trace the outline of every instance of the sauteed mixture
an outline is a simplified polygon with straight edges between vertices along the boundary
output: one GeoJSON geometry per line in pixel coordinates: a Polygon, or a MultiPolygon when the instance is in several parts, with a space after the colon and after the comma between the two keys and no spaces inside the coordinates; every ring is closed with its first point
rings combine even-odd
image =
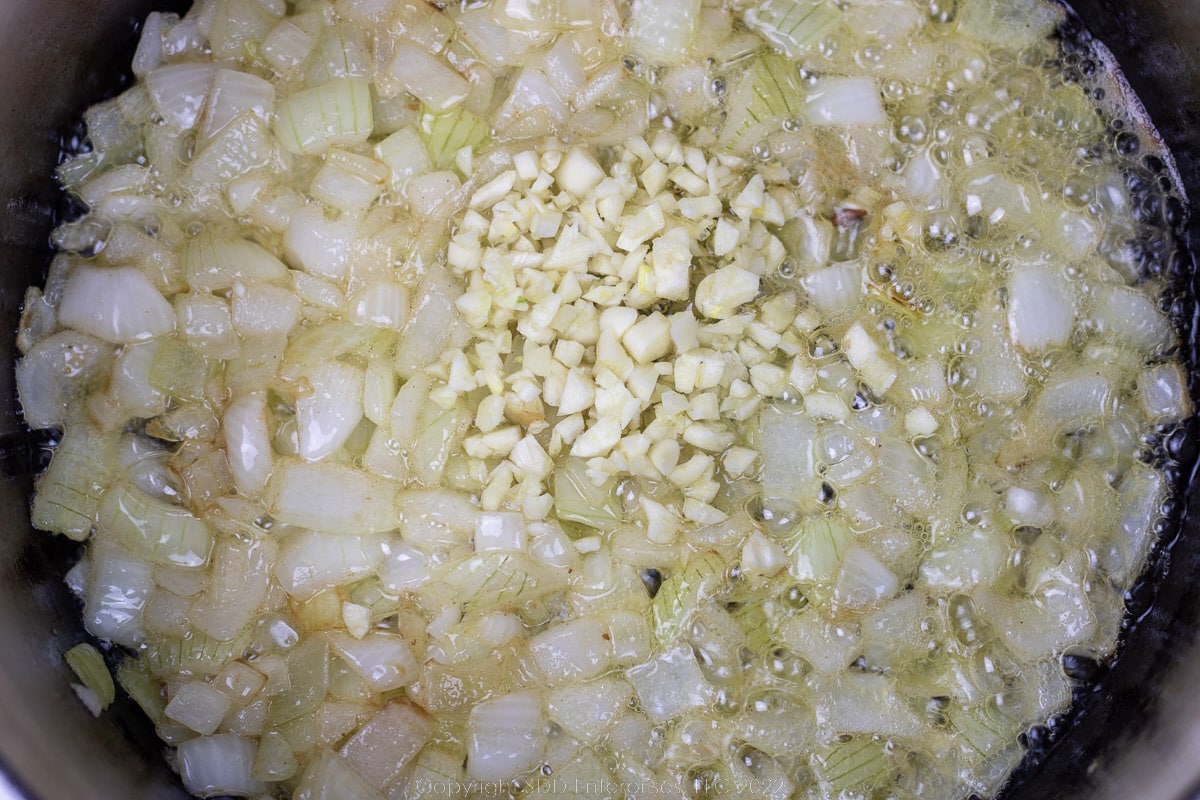
{"type": "Polygon", "coordinates": [[[31,507],[35,526],[86,543],[68,579],[108,662],[89,644],[70,651],[80,697],[98,713],[122,687],[151,717],[189,791],[200,796],[325,798],[526,797],[958,798],[996,793],[1025,752],[1022,734],[1068,707],[1074,683],[1114,653],[1128,589],[1138,577],[1170,491],[1156,443],[1191,411],[1166,273],[1182,206],[1155,138],[1104,74],[1112,65],[1057,41],[1062,10],[1039,0],[760,0],[200,0],[186,16],[150,14],[133,62],[134,86],[85,112],[89,146],[59,167],[59,180],[87,209],[53,234],[59,251],[44,286],[26,294],[17,381],[28,425],[62,431],[31,507]]]}

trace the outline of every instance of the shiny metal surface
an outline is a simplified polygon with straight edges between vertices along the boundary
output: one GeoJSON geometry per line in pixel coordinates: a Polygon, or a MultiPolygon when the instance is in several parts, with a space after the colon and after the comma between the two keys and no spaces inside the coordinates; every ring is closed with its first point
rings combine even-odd
{"type": "MultiPolygon", "coordinates": [[[[23,432],[16,412],[11,367],[14,346],[8,333],[0,334],[0,774],[29,800],[110,800],[183,798],[184,794],[162,759],[160,746],[126,703],[96,720],[75,699],[59,654],[82,638],[75,606],[57,574],[72,552],[70,545],[29,531],[27,506],[33,443],[23,432]]],[[[1100,692],[1085,702],[1080,725],[1058,744],[1043,768],[1027,774],[1008,794],[1014,800],[1073,797],[1174,800],[1195,796],[1200,784],[1200,644],[1194,632],[1200,609],[1200,501],[1193,495],[1187,532],[1160,566],[1165,576],[1156,589],[1159,604],[1134,632],[1119,665],[1106,676],[1100,692]]],[[[40,280],[47,257],[45,243],[56,198],[49,181],[62,131],[81,110],[113,86],[117,57],[129,58],[131,21],[158,4],[142,0],[0,0],[0,275],[0,331],[14,331],[24,286],[40,280]]],[[[1124,65],[1132,85],[1175,152],[1189,197],[1200,201],[1200,0],[1077,0],[1075,8],[1124,65]]],[[[1192,252],[1200,241],[1193,222],[1192,252]]]]}

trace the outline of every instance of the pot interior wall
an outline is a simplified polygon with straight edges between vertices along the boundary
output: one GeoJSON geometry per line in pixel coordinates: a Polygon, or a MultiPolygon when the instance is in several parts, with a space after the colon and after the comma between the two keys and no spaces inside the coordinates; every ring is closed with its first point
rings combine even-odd
{"type": "MultiPolygon", "coordinates": [[[[21,429],[12,382],[13,345],[10,335],[0,335],[0,584],[0,770],[31,798],[184,798],[178,782],[162,760],[162,747],[128,702],[94,720],[72,694],[60,654],[83,637],[75,601],[65,592],[59,572],[74,552],[69,543],[30,532],[27,509],[31,469],[40,456],[36,443],[21,429]]],[[[1041,767],[1023,772],[1007,794],[1011,799],[1089,796],[1176,800],[1191,794],[1200,771],[1200,694],[1191,690],[1200,679],[1200,648],[1193,633],[1200,596],[1192,576],[1200,573],[1200,501],[1191,495],[1182,537],[1157,557],[1156,605],[1130,634],[1124,656],[1082,705],[1078,724],[1059,739],[1041,767]]],[[[133,0],[4,0],[0,8],[0,158],[0,331],[15,331],[24,287],[43,279],[49,226],[59,200],[49,180],[63,134],[86,105],[111,93],[132,50],[134,21],[161,3],[133,0]]],[[[1200,201],[1200,0],[1078,0],[1073,7],[1126,67],[1128,78],[1175,154],[1188,196],[1200,201]]],[[[1200,228],[1194,220],[1188,233],[1190,250],[1197,253],[1200,228]]]]}

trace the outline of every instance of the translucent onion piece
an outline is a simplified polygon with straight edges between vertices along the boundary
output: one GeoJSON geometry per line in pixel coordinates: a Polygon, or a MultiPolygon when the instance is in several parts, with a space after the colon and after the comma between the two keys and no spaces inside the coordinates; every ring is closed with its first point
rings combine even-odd
{"type": "Polygon", "coordinates": [[[299,441],[299,455],[308,459],[319,459],[341,449],[363,417],[362,401],[364,374],[360,368],[330,360],[314,366],[300,379],[308,385],[296,402],[296,418],[299,441]]]}
{"type": "Polygon", "coordinates": [[[351,301],[352,314],[354,321],[358,323],[399,330],[403,328],[408,319],[410,307],[408,289],[402,285],[392,282],[380,282],[359,292],[351,301]]]}
{"type": "Polygon", "coordinates": [[[257,244],[242,238],[210,233],[204,233],[188,241],[181,254],[182,267],[188,283],[194,290],[214,292],[230,289],[236,282],[276,281],[285,278],[287,273],[286,267],[273,255],[257,244]]]}
{"type": "Polygon", "coordinates": [[[816,499],[819,482],[816,472],[815,455],[816,428],[811,418],[796,409],[772,405],[764,408],[758,416],[763,468],[760,480],[764,498],[789,501],[803,505],[816,499]]]}
{"type": "Polygon", "coordinates": [[[262,492],[272,472],[274,460],[269,431],[265,398],[260,394],[247,394],[234,399],[226,409],[223,424],[228,462],[238,489],[244,496],[256,496],[262,492]]]}
{"type": "Polygon", "coordinates": [[[281,144],[289,152],[307,154],[319,153],[333,146],[348,146],[362,143],[368,138],[373,128],[373,121],[369,82],[364,78],[338,78],[318,86],[293,93],[277,104],[274,129],[281,144]]]}
{"type": "Polygon", "coordinates": [[[542,699],[537,693],[529,691],[507,695],[477,704],[470,712],[468,726],[467,772],[473,778],[490,781],[497,781],[531,768],[537,764],[546,745],[545,716],[542,699]]]}
{"type": "Polygon", "coordinates": [[[690,709],[703,707],[711,701],[713,689],[704,679],[691,648],[682,644],[642,664],[626,670],[626,677],[633,686],[644,709],[651,719],[661,723],[671,720],[690,709]]]}
{"type": "Polygon", "coordinates": [[[178,753],[180,775],[187,790],[198,797],[212,797],[223,796],[250,797],[268,790],[267,785],[252,778],[251,771],[255,750],[254,741],[234,734],[222,733],[209,736],[202,736],[186,741],[179,746],[178,753]]]}
{"type": "Polygon", "coordinates": [[[214,76],[209,99],[201,129],[201,137],[210,138],[243,112],[250,111],[263,120],[267,120],[275,98],[275,89],[272,83],[256,76],[234,70],[219,69],[214,76]]]}
{"type": "Polygon", "coordinates": [[[95,635],[116,643],[132,647],[137,646],[143,637],[142,610],[154,584],[150,565],[145,561],[135,557],[117,544],[106,539],[97,539],[91,550],[91,573],[88,578],[84,598],[84,618],[89,630],[95,635]]]}
{"type": "Polygon", "coordinates": [[[550,718],[573,736],[584,742],[598,742],[608,727],[633,697],[633,690],[629,683],[619,676],[606,676],[596,680],[566,688],[550,690],[547,694],[547,706],[550,718]]]}
{"type": "Polygon", "coordinates": [[[608,669],[611,648],[605,628],[597,619],[581,618],[557,626],[532,638],[529,644],[531,654],[542,673],[551,685],[595,677],[608,669]]]}
{"type": "Polygon", "coordinates": [[[302,598],[309,598],[330,586],[344,585],[366,576],[382,561],[384,554],[379,540],[373,536],[355,536],[342,533],[320,533],[312,531],[295,531],[282,542],[279,556],[272,570],[276,579],[289,594],[302,598]]]}
{"type": "Polygon", "coordinates": [[[1175,335],[1168,321],[1151,299],[1130,287],[1118,286],[1104,286],[1098,290],[1092,314],[1100,331],[1110,335],[1113,339],[1133,346],[1149,354],[1162,352],[1174,342],[1175,335]]]}
{"type": "Polygon", "coordinates": [[[195,126],[205,105],[216,70],[215,65],[199,63],[182,63],[158,67],[146,75],[147,88],[159,114],[172,125],[181,130],[189,129],[195,126]]]}
{"type": "Polygon", "coordinates": [[[309,206],[298,210],[291,217],[283,242],[284,250],[289,262],[313,275],[336,282],[344,278],[347,265],[356,235],[356,224],[354,218],[344,217],[335,220],[327,218],[323,210],[317,206],[309,206]]]}
{"type": "Polygon", "coordinates": [[[410,93],[435,112],[440,112],[460,103],[466,98],[469,90],[469,83],[452,68],[419,46],[405,44],[396,48],[390,69],[393,77],[410,93]]]}
{"type": "Polygon", "coordinates": [[[32,347],[18,363],[16,370],[16,385],[25,422],[32,428],[60,427],[67,420],[72,403],[103,370],[103,359],[110,349],[91,336],[71,331],[61,331],[42,340],[32,347]]]}
{"type": "Polygon", "coordinates": [[[794,58],[804,52],[806,48],[816,43],[836,24],[838,17],[836,5],[825,0],[768,0],[748,10],[745,17],[747,25],[760,33],[770,42],[783,49],[788,56],[794,58]]]}
{"type": "Polygon", "coordinates": [[[148,561],[156,564],[195,567],[206,563],[212,550],[213,536],[208,524],[183,508],[150,496],[123,482],[113,487],[106,493],[98,511],[97,522],[99,528],[148,561]]]}
{"type": "Polygon", "coordinates": [[[267,597],[270,587],[271,566],[276,561],[279,548],[275,541],[264,538],[249,542],[223,537],[214,548],[209,584],[192,602],[189,613],[190,622],[198,630],[220,641],[229,641],[250,627],[267,597]]]}
{"type": "Polygon", "coordinates": [[[829,78],[820,82],[815,91],[806,98],[806,113],[809,120],[817,125],[857,126],[884,124],[886,119],[879,90],[874,81],[868,78],[829,78]]]}
{"type": "Polygon", "coordinates": [[[434,733],[434,722],[419,706],[403,700],[390,702],[358,729],[339,751],[342,756],[376,787],[382,788],[394,780],[415,757],[434,733]]]}
{"type": "Polygon", "coordinates": [[[268,484],[267,491],[271,513],[277,520],[290,524],[322,530],[335,531],[350,535],[386,531],[395,528],[398,522],[394,501],[395,489],[389,482],[348,466],[292,460],[280,460],[268,484]]]}
{"type": "Polygon", "coordinates": [[[132,267],[108,269],[80,266],[72,271],[64,287],[58,310],[60,324],[106,341],[117,343],[132,343],[171,333],[175,328],[174,310],[145,275],[132,267]]]}
{"type": "Polygon", "coordinates": [[[408,643],[399,635],[377,632],[370,633],[361,639],[356,639],[347,634],[334,632],[329,635],[330,644],[363,679],[375,691],[384,692],[400,688],[412,682],[419,675],[420,668],[408,643]]]}
{"type": "Polygon", "coordinates": [[[75,674],[83,682],[81,688],[85,690],[89,698],[84,700],[94,715],[99,715],[115,698],[115,688],[112,677],[101,653],[90,644],[82,643],[70,649],[64,654],[64,658],[75,674]]]}
{"type": "Polygon", "coordinates": [[[190,681],[179,686],[164,711],[165,716],[183,724],[200,734],[209,734],[214,733],[232,704],[229,697],[203,681],[190,681]]]}

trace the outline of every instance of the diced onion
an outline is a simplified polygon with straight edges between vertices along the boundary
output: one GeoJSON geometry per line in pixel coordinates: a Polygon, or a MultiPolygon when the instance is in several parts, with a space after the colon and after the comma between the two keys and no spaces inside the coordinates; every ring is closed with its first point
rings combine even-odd
{"type": "Polygon", "coordinates": [[[267,785],[251,777],[251,769],[254,758],[255,746],[250,739],[230,733],[222,733],[209,736],[201,736],[182,743],[179,748],[180,775],[187,790],[198,797],[232,796],[239,797],[250,797],[265,790],[267,785]]]}
{"type": "Polygon", "coordinates": [[[305,525],[321,530],[337,531],[349,534],[380,532],[392,529],[397,525],[393,487],[387,482],[347,466],[284,459],[277,464],[267,487],[272,512],[278,520],[292,524],[305,525]]]}
{"type": "Polygon", "coordinates": [[[63,289],[58,311],[59,323],[103,340],[116,343],[132,343],[171,333],[175,328],[175,317],[173,309],[144,274],[131,267],[108,269],[80,266],[71,272],[63,289]]]}
{"type": "Polygon", "coordinates": [[[146,82],[152,99],[160,115],[180,130],[191,129],[197,122],[207,99],[216,70],[213,65],[200,63],[181,63],[158,67],[146,75],[146,82]]]}
{"type": "Polygon", "coordinates": [[[546,745],[546,738],[542,700],[536,693],[529,691],[507,695],[480,703],[472,709],[468,721],[468,734],[467,771],[472,778],[488,781],[503,780],[506,776],[521,772],[536,765],[546,745]]]}
{"type": "Polygon", "coordinates": [[[1013,343],[1026,350],[1036,352],[1052,346],[1061,346],[1067,343],[1074,326],[1075,316],[1073,299],[1065,282],[1048,270],[1038,267],[1027,267],[1013,272],[1009,285],[1009,301],[1008,324],[1013,343]]]}
{"type": "Polygon", "coordinates": [[[416,705],[402,701],[393,701],[386,705],[360,728],[340,749],[340,753],[354,768],[374,785],[381,789],[395,779],[420,751],[435,731],[432,719],[416,705]]]}
{"type": "Polygon", "coordinates": [[[290,95],[276,105],[274,130],[282,146],[290,152],[307,154],[318,153],[334,146],[358,145],[369,137],[373,124],[369,82],[363,78],[337,78],[313,88],[302,90],[290,95]]]}
{"type": "Polygon", "coordinates": [[[866,78],[829,78],[818,84],[816,91],[806,98],[806,112],[810,120],[816,125],[829,125],[850,126],[883,124],[886,120],[879,91],[873,80],[866,78]]]}

